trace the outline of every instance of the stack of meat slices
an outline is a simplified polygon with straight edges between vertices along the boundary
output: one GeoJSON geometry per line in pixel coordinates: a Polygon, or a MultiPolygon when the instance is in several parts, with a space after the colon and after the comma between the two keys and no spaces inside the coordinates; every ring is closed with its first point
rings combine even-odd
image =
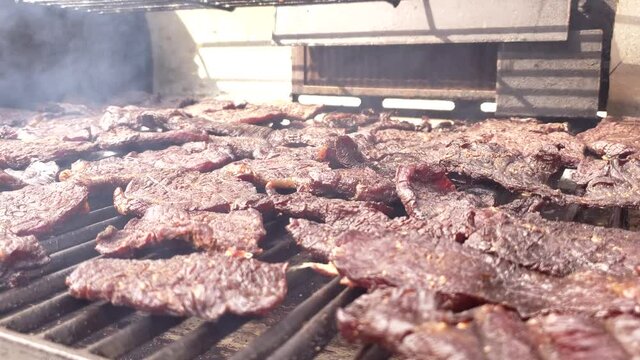
{"type": "Polygon", "coordinates": [[[378,343],[407,358],[563,358],[571,356],[625,358],[638,354],[640,298],[638,232],[574,222],[550,220],[547,209],[637,207],[639,167],[638,119],[604,119],[598,126],[575,137],[564,124],[514,119],[431,127],[429,122],[412,123],[393,121],[387,113],[321,113],[322,107],[296,104],[256,105],[206,99],[162,108],[128,106],[107,108],[103,114],[83,107],[55,106],[30,120],[3,121],[0,130],[0,205],[5,207],[0,223],[0,279],[14,279],[17,272],[45,263],[48,258],[37,240],[74,214],[86,211],[87,194],[113,193],[116,210],[132,219],[122,230],[110,226],[97,236],[97,249],[105,257],[81,264],[67,279],[72,296],[100,299],[150,312],[215,320],[223,314],[262,314],[279,304],[287,292],[285,264],[269,264],[258,260],[269,233],[263,221],[279,215],[290,219],[286,229],[301,248],[327,264],[313,265],[324,272],[342,276],[346,284],[367,288],[369,293],[339,312],[339,330],[349,340],[378,343]],[[558,180],[566,169],[573,169],[574,192],[559,191],[558,180]],[[179,248],[182,254],[168,258],[138,259],[142,253],[179,248]],[[120,151],[112,157],[91,161],[87,157],[97,151],[120,151]],[[51,185],[59,166],[65,168],[51,185]]]}

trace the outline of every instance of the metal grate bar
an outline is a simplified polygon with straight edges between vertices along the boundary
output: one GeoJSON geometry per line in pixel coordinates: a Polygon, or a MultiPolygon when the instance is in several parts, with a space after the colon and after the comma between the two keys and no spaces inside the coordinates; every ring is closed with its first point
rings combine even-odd
{"type": "Polygon", "coordinates": [[[124,226],[128,218],[124,216],[117,216],[115,217],[109,218],[73,231],[41,241],[41,244],[49,254],[57,252],[85,242],[89,240],[95,239],[98,233],[105,229],[109,225],[120,227],[124,226]]]}
{"type": "Polygon", "coordinates": [[[44,302],[17,313],[3,320],[0,325],[5,326],[10,329],[21,332],[27,332],[32,331],[44,325],[49,322],[66,314],[79,309],[88,303],[84,300],[76,299],[65,292],[44,302]]]}
{"type": "Polygon", "coordinates": [[[176,317],[162,316],[146,315],[111,336],[101,340],[88,348],[91,353],[109,358],[115,358],[123,355],[164,332],[170,328],[179,324],[185,319],[176,317]]]}
{"type": "Polygon", "coordinates": [[[188,334],[152,355],[147,359],[152,360],[162,360],[166,359],[179,360],[186,360],[197,356],[206,351],[213,345],[251,319],[248,317],[243,317],[227,314],[218,319],[218,321],[214,323],[207,322],[202,324],[188,334]]]}
{"type": "Polygon", "coordinates": [[[90,305],[83,309],[80,314],[65,322],[45,332],[44,337],[49,340],[66,345],[71,345],[81,340],[85,337],[134,312],[133,308],[117,307],[105,302],[98,302],[90,305]]]}
{"type": "Polygon", "coordinates": [[[379,346],[374,344],[363,348],[361,354],[358,355],[357,360],[386,360],[391,357],[391,353],[385,349],[379,346]]]}
{"type": "Polygon", "coordinates": [[[0,294],[0,314],[3,314],[29,303],[44,299],[54,293],[66,290],[65,279],[76,267],[72,266],[41,278],[32,282],[28,285],[23,287],[11,289],[0,294]]]}
{"type": "Polygon", "coordinates": [[[299,331],[273,353],[268,359],[272,360],[283,359],[312,359],[331,339],[336,333],[335,314],[338,308],[342,307],[354,300],[362,293],[362,289],[351,288],[343,290],[340,294],[305,324],[303,328],[299,331]]]}
{"type": "Polygon", "coordinates": [[[263,359],[279,346],[284,343],[296,332],[302,327],[305,322],[323,308],[326,304],[337,296],[343,288],[339,283],[339,279],[335,278],[299,305],[281,321],[276,325],[270,328],[245,348],[234,355],[230,360],[240,360],[263,359]]]}

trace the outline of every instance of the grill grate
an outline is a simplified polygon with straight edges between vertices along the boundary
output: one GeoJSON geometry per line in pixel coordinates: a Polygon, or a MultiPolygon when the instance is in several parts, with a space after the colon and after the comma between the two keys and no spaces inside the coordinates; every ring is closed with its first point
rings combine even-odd
{"type": "MultiPolygon", "coordinates": [[[[324,351],[327,358],[351,358],[358,356],[367,359],[386,359],[389,355],[373,348],[360,349],[344,342],[336,336],[335,311],[360,296],[361,290],[344,288],[337,279],[327,279],[307,268],[295,266],[309,259],[305,254],[298,253],[298,249],[282,229],[283,222],[276,220],[268,225],[269,233],[274,235],[269,242],[270,247],[259,256],[260,260],[272,262],[287,261],[292,265],[287,274],[289,292],[283,304],[265,317],[241,317],[227,314],[215,322],[205,322],[198,319],[151,315],[123,307],[117,307],[103,301],[93,302],[74,298],[66,292],[65,278],[80,262],[101,256],[94,249],[96,235],[109,225],[121,228],[129,219],[117,214],[112,205],[93,211],[70,224],[66,231],[41,242],[53,260],[46,266],[28,273],[31,282],[21,287],[0,291],[0,358],[83,359],[206,359],[221,358],[242,359],[310,359],[324,351]]],[[[163,258],[172,254],[156,251],[142,254],[141,258],[163,258]]]]}
{"type": "MultiPolygon", "coordinates": [[[[238,7],[279,6],[310,5],[379,1],[381,0],[222,0],[217,1],[213,0],[16,0],[16,2],[21,3],[49,6],[72,10],[77,10],[102,14],[132,12],[165,11],[214,8],[223,10],[232,11],[238,7]]],[[[392,4],[395,8],[398,5],[400,0],[382,0],[392,4]]]]}

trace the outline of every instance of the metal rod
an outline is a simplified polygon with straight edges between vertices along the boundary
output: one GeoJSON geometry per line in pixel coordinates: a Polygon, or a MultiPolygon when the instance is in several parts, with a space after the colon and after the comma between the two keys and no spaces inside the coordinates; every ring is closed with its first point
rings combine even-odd
{"type": "Polygon", "coordinates": [[[105,302],[99,302],[87,306],[80,314],[65,322],[45,332],[44,337],[49,340],[66,345],[71,345],[79,341],[98,330],[102,329],[108,325],[116,322],[125,316],[134,312],[133,308],[117,307],[105,302]]]}
{"type": "Polygon", "coordinates": [[[167,330],[172,327],[181,323],[185,319],[175,317],[163,316],[145,315],[118,332],[108,337],[103,339],[88,348],[91,353],[109,358],[117,358],[129,352],[135,348],[167,330]]]}
{"type": "Polygon", "coordinates": [[[122,227],[127,222],[128,218],[124,216],[117,216],[112,218],[89,225],[77,230],[72,231],[62,235],[57,236],[41,241],[41,244],[49,254],[69,248],[95,238],[99,232],[103,231],[108,225],[119,227],[122,227]]]}
{"type": "Polygon", "coordinates": [[[269,360],[288,359],[312,359],[319,352],[320,352],[336,333],[335,314],[338,308],[342,307],[349,303],[362,293],[362,289],[352,288],[348,288],[343,290],[338,297],[333,300],[305,324],[302,329],[298,332],[268,357],[269,360]]]}
{"type": "Polygon", "coordinates": [[[339,283],[339,278],[335,278],[299,305],[281,321],[276,325],[270,328],[257,338],[250,344],[242,350],[236,353],[230,360],[240,360],[263,359],[279,346],[284,343],[303,326],[305,322],[323,308],[329,301],[337,296],[343,288],[339,283]]]}
{"type": "Polygon", "coordinates": [[[63,315],[79,309],[87,305],[87,301],[76,299],[65,292],[46,301],[19,312],[3,320],[0,325],[5,326],[10,329],[21,332],[27,332],[32,331],[63,315]]]}

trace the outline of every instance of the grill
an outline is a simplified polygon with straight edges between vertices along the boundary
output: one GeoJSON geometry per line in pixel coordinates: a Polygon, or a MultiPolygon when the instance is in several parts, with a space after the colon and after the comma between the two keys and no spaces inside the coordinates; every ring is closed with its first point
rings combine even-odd
{"type": "MultiPolygon", "coordinates": [[[[380,1],[378,0],[223,0],[219,1],[207,0],[105,0],[18,0],[16,2],[57,7],[65,9],[77,10],[102,14],[113,13],[131,12],[152,11],[165,11],[212,8],[231,11],[239,7],[276,6],[308,5],[323,4],[350,3],[372,1],[380,1]]],[[[399,0],[385,0],[395,6],[399,5],[399,0]]]]}
{"type": "MultiPolygon", "coordinates": [[[[56,235],[42,241],[52,260],[45,268],[30,271],[28,284],[0,292],[0,357],[47,359],[216,359],[220,358],[241,359],[330,359],[341,358],[384,359],[389,355],[377,347],[358,348],[337,336],[334,317],[337,309],[346,305],[362,293],[359,289],[346,288],[339,283],[339,279],[328,279],[298,265],[309,259],[296,248],[283,230],[284,221],[276,220],[266,225],[271,236],[267,241],[266,249],[259,257],[262,261],[274,262],[287,261],[291,265],[288,274],[289,293],[283,304],[264,317],[243,317],[226,315],[215,322],[207,322],[194,318],[182,318],[152,315],[127,308],[113,306],[104,301],[92,302],[72,298],[66,291],[65,278],[80,262],[100,256],[94,249],[96,235],[109,224],[121,228],[130,219],[117,213],[113,207],[102,199],[90,199],[93,211],[74,221],[56,235]]],[[[154,251],[141,254],[141,258],[157,258],[168,257],[176,253],[154,251]]]]}

